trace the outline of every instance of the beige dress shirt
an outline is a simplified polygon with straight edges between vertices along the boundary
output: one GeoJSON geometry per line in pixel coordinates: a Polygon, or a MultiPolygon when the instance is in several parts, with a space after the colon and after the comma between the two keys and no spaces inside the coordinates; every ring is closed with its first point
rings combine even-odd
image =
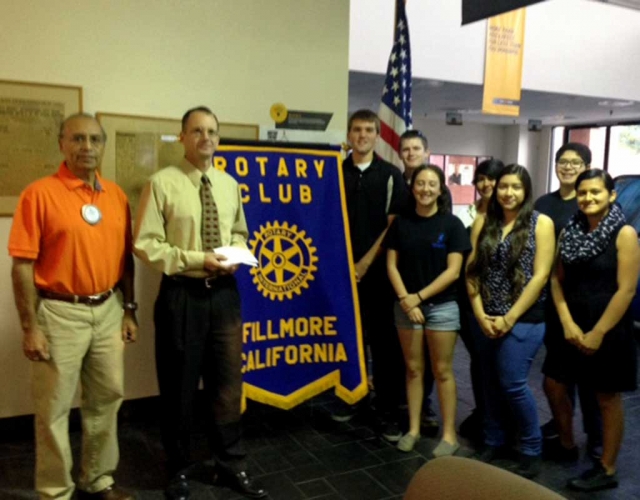
{"type": "MultiPolygon", "coordinates": [[[[155,269],[168,275],[179,274],[192,277],[205,277],[210,274],[204,268],[204,253],[201,238],[201,217],[202,211],[199,191],[202,173],[184,158],[178,166],[169,166],[159,171],[152,176],[145,187],[141,196],[137,213],[134,234],[134,253],[142,260],[155,269]]],[[[219,225],[222,245],[246,248],[248,231],[238,184],[229,174],[210,167],[205,173],[211,181],[212,191],[219,215],[219,225]]]]}

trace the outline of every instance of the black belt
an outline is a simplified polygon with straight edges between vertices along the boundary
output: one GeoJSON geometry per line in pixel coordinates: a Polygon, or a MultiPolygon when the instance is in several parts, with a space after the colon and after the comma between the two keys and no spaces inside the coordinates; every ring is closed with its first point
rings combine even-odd
{"type": "Polygon", "coordinates": [[[216,282],[220,277],[219,275],[214,275],[202,278],[191,277],[179,275],[165,275],[171,280],[184,285],[191,286],[197,288],[203,288],[210,289],[214,287],[216,282]]]}
{"type": "Polygon", "coordinates": [[[113,288],[99,294],[83,296],[84,295],[77,295],[60,293],[41,289],[38,289],[38,294],[41,298],[66,302],[77,304],[81,304],[93,306],[102,304],[112,295],[115,293],[113,288]]]}

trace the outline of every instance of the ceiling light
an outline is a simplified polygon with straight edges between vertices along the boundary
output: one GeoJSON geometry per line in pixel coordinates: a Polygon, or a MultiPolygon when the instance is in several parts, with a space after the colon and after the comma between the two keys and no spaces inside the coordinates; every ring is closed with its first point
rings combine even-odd
{"type": "Polygon", "coordinates": [[[604,100],[598,102],[599,107],[600,106],[607,107],[624,107],[633,106],[635,103],[635,101],[628,100],[626,101],[604,100]]]}
{"type": "Polygon", "coordinates": [[[437,80],[433,80],[429,79],[425,81],[427,86],[435,88],[442,87],[444,84],[444,82],[437,80]]]}
{"type": "Polygon", "coordinates": [[[457,109],[456,112],[464,114],[473,115],[478,114],[482,114],[482,110],[480,109],[457,109]]]}
{"type": "Polygon", "coordinates": [[[442,87],[444,86],[444,82],[439,80],[427,79],[423,80],[414,80],[413,84],[413,88],[425,87],[438,88],[442,87]]]}

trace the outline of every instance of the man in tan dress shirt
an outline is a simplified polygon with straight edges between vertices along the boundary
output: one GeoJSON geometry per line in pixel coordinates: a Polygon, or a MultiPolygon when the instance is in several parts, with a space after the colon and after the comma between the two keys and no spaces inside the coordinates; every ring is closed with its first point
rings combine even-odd
{"type": "Polygon", "coordinates": [[[181,500],[190,497],[185,471],[189,464],[189,444],[193,405],[199,382],[202,377],[208,408],[212,408],[212,426],[208,429],[210,445],[220,475],[246,496],[253,498],[266,497],[266,491],[256,486],[246,471],[246,454],[241,438],[241,358],[242,348],[240,298],[234,276],[236,266],[225,266],[224,256],[216,253],[205,231],[216,230],[215,242],[220,245],[246,248],[248,232],[237,182],[229,175],[212,167],[212,158],[219,141],[219,123],[214,113],[204,106],[188,110],[183,117],[180,138],[186,153],[179,165],[166,167],[152,176],[143,192],[138,210],[134,238],[134,253],[145,262],[164,274],[155,306],[156,348],[156,367],[163,409],[162,437],[168,460],[169,483],[165,495],[171,500],[181,500]],[[216,218],[210,222],[208,212],[210,205],[201,199],[203,186],[210,186],[216,218]]]}

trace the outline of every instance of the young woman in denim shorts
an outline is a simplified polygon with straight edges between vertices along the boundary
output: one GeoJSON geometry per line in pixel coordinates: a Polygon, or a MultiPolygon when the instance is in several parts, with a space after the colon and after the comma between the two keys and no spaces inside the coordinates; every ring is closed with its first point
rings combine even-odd
{"type": "Polygon", "coordinates": [[[433,452],[434,456],[453,455],[459,447],[455,426],[456,404],[456,386],[452,366],[454,349],[460,324],[459,310],[457,302],[456,280],[460,274],[464,253],[470,249],[469,237],[461,221],[451,213],[451,198],[441,169],[434,165],[425,165],[415,170],[411,179],[412,207],[405,215],[396,218],[389,229],[385,242],[389,278],[398,297],[395,307],[395,320],[405,359],[409,425],[408,431],[396,445],[402,451],[411,451],[420,436],[420,416],[423,398],[424,344],[426,337],[434,377],[436,382],[443,425],[442,439],[433,452]]]}

